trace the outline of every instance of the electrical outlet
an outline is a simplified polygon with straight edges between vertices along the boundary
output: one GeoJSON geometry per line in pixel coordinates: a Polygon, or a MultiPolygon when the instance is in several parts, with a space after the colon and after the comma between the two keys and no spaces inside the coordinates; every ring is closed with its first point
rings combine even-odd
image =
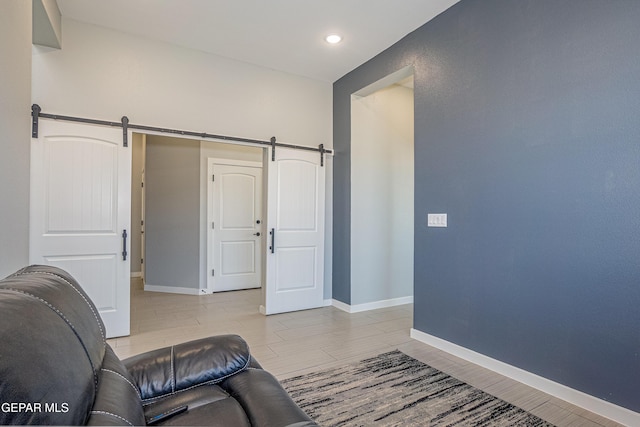
{"type": "Polygon", "coordinates": [[[428,213],[427,224],[428,227],[447,227],[447,214],[445,213],[428,213]]]}

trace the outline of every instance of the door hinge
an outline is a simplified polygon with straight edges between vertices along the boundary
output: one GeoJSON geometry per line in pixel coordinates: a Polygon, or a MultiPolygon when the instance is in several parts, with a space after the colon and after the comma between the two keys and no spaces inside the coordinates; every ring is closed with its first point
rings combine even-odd
{"type": "Polygon", "coordinates": [[[215,175],[212,175],[212,182],[215,182],[215,175]]]}
{"type": "Polygon", "coordinates": [[[141,264],[144,264],[144,260],[145,259],[141,258],[141,264]]]}
{"type": "Polygon", "coordinates": [[[144,182],[141,182],[141,187],[144,188],[144,182]]]}
{"type": "Polygon", "coordinates": [[[215,224],[216,223],[212,222],[212,229],[215,229],[215,224]]]}
{"type": "Polygon", "coordinates": [[[216,270],[212,269],[212,276],[215,276],[215,271],[216,270]]]}

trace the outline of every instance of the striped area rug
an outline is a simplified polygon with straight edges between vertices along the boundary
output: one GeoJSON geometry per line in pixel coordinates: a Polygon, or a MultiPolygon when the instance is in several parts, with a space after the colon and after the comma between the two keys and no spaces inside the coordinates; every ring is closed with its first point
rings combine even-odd
{"type": "Polygon", "coordinates": [[[283,385],[300,407],[322,426],[539,426],[552,425],[531,414],[439,371],[398,351],[394,351],[352,364],[295,377],[282,381],[283,385]]]}

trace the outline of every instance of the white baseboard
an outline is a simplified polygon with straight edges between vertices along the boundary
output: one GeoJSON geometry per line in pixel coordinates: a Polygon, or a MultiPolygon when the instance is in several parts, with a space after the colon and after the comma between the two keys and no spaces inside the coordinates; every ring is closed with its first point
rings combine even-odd
{"type": "Polygon", "coordinates": [[[384,300],[361,304],[353,305],[346,304],[342,302],[336,300],[332,300],[332,305],[337,308],[341,310],[345,311],[349,313],[354,313],[378,309],[391,307],[413,303],[413,296],[384,300]]]}
{"type": "Polygon", "coordinates": [[[132,272],[130,273],[130,277],[135,278],[142,277],[142,272],[140,271],[136,272],[132,272]]]}
{"type": "Polygon", "coordinates": [[[144,288],[145,291],[157,292],[172,293],[176,294],[193,295],[200,295],[204,293],[198,288],[190,288],[176,287],[158,286],[146,284],[145,283],[144,288]]]}
{"type": "Polygon", "coordinates": [[[516,367],[439,338],[412,328],[410,337],[436,348],[510,378],[594,413],[628,426],[640,426],[640,413],[635,412],[579,391],[516,367]]]}
{"type": "MultiPolygon", "coordinates": [[[[266,307],[264,305],[260,305],[259,308],[259,310],[260,314],[267,315],[266,307]]],[[[323,300],[323,305],[320,307],[331,306],[332,304],[332,300],[328,299],[324,299],[326,300],[323,300]]],[[[282,314],[280,313],[272,313],[275,314],[282,314]]]]}

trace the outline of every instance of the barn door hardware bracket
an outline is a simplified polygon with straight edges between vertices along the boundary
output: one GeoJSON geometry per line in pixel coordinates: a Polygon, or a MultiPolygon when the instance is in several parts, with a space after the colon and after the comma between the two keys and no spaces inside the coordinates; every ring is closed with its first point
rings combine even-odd
{"type": "Polygon", "coordinates": [[[323,167],[324,165],[324,155],[326,151],[324,148],[324,144],[319,144],[318,150],[320,153],[320,166],[323,167]]]}
{"type": "Polygon", "coordinates": [[[41,111],[41,107],[37,104],[33,104],[32,107],[32,138],[38,138],[38,128],[39,116],[41,111]]]}
{"type": "Polygon", "coordinates": [[[276,137],[274,136],[272,137],[271,137],[270,141],[272,149],[272,161],[275,161],[275,153],[276,141],[276,137]]]}
{"type": "Polygon", "coordinates": [[[122,126],[123,130],[123,147],[128,147],[128,128],[129,120],[127,116],[123,116],[121,119],[122,126]]]}

